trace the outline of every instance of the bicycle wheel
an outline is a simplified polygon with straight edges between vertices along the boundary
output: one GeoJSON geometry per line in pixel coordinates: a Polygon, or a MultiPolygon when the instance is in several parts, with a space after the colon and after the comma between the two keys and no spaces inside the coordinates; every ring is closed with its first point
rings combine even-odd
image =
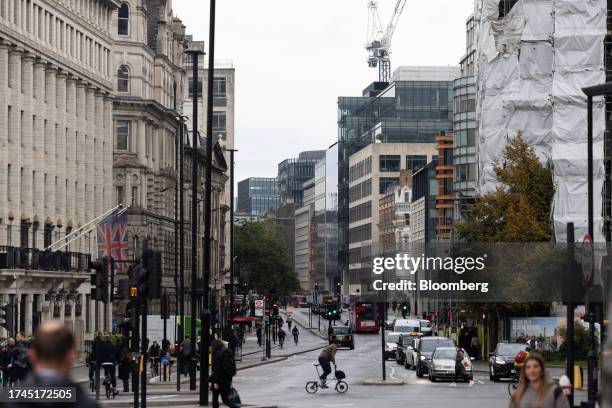
{"type": "Polygon", "coordinates": [[[512,381],[508,383],[508,392],[510,397],[512,397],[512,396],[516,390],[518,386],[518,383],[514,381],[512,381]]]}
{"type": "Polygon", "coordinates": [[[305,388],[307,393],[313,394],[317,392],[318,388],[318,383],[315,381],[310,381],[306,383],[306,387],[305,388]]]}
{"type": "Polygon", "coordinates": [[[348,385],[345,381],[339,380],[336,385],[335,388],[335,390],[339,393],[345,393],[348,389],[348,385]]]}

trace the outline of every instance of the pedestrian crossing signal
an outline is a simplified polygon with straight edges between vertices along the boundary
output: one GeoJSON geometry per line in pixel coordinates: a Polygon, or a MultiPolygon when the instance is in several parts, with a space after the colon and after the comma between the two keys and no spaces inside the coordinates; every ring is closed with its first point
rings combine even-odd
{"type": "Polygon", "coordinates": [[[138,297],[138,288],[136,287],[131,287],[130,290],[130,296],[134,298],[137,297],[138,297]]]}

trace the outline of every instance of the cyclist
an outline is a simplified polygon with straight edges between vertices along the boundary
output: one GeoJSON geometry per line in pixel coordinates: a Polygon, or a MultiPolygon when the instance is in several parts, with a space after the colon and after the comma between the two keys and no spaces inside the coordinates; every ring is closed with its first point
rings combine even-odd
{"type": "Polygon", "coordinates": [[[321,388],[327,388],[326,381],[327,377],[331,372],[331,362],[336,367],[335,357],[340,341],[339,339],[334,339],[334,341],[329,345],[323,348],[318,358],[319,363],[323,370],[323,372],[320,377],[321,383],[321,388]]]}
{"type": "Polygon", "coordinates": [[[149,359],[150,357],[151,365],[152,375],[155,376],[159,375],[159,363],[161,356],[161,348],[157,342],[158,341],[153,341],[153,343],[150,347],[148,351],[149,359]]]}
{"type": "Polygon", "coordinates": [[[294,340],[296,346],[298,343],[299,331],[297,327],[298,326],[294,326],[292,330],[292,333],[294,340]]]}
{"type": "Polygon", "coordinates": [[[278,331],[278,339],[280,347],[283,348],[284,341],[286,336],[286,332],[281,327],[278,331]]]}
{"type": "Polygon", "coordinates": [[[116,396],[118,393],[116,390],[116,381],[115,368],[118,358],[118,351],[116,346],[111,341],[110,335],[105,335],[96,345],[95,349],[96,357],[96,361],[104,370],[105,380],[107,376],[111,383],[111,393],[116,396]]]}

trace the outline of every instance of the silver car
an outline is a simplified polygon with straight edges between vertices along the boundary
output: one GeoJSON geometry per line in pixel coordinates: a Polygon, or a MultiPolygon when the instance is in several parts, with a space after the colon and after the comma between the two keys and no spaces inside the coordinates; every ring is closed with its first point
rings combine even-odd
{"type": "MultiPolygon", "coordinates": [[[[439,379],[455,379],[455,360],[457,352],[455,348],[451,347],[437,347],[434,351],[428,365],[429,378],[433,383],[439,379]]],[[[466,358],[463,373],[463,381],[468,382],[473,380],[473,372],[472,361],[465,349],[462,349],[463,353],[466,358]]]]}

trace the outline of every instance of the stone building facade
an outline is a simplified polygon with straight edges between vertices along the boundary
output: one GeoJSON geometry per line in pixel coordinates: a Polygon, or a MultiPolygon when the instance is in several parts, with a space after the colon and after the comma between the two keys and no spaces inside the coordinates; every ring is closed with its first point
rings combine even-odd
{"type": "MultiPolygon", "coordinates": [[[[122,2],[117,12],[113,16],[113,36],[115,40],[112,70],[114,79],[115,97],[113,105],[114,136],[113,165],[114,170],[113,181],[116,203],[129,206],[128,215],[129,257],[137,259],[145,247],[158,250],[162,253],[163,287],[174,288],[175,204],[177,173],[176,140],[181,125],[179,114],[181,107],[185,75],[182,67],[185,45],[185,28],[180,20],[173,16],[171,0],[128,0],[122,2]]],[[[158,312],[155,303],[150,309],[152,313],[158,312]]]]}
{"type": "MultiPolygon", "coordinates": [[[[56,1],[48,0],[26,1],[8,0],[0,2],[0,167],[0,305],[12,301],[18,305],[18,329],[31,334],[40,320],[58,317],[74,328],[77,339],[91,338],[94,330],[110,329],[110,314],[90,299],[90,276],[86,265],[91,255],[96,255],[95,237],[90,233],[63,248],[61,256],[42,251],[49,244],[76,229],[114,205],[112,179],[113,121],[112,117],[113,67],[113,14],[120,4],[113,0],[56,1]],[[72,294],[54,302],[45,300],[45,294],[51,289],[72,294]]],[[[0,337],[8,334],[0,328],[0,337]]]]}

